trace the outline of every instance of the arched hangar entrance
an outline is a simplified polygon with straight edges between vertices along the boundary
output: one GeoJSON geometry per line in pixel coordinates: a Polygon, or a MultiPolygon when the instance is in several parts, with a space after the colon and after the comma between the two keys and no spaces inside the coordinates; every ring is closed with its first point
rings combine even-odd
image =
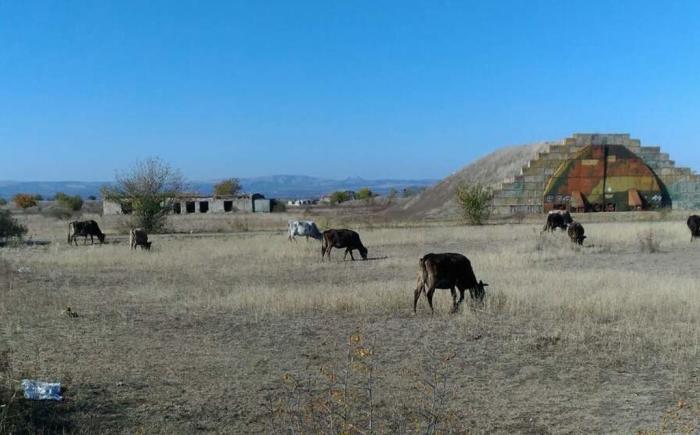
{"type": "Polygon", "coordinates": [[[579,212],[647,210],[671,206],[670,198],[663,183],[651,168],[640,158],[623,145],[589,145],[581,150],[570,159],[563,162],[546,183],[544,194],[544,211],[563,209],[579,212]]]}

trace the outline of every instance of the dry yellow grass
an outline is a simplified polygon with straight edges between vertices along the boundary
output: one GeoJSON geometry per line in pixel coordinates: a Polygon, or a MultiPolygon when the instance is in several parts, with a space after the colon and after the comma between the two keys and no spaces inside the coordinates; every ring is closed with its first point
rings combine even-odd
{"type": "MultiPolygon", "coordinates": [[[[698,431],[700,307],[697,255],[700,244],[690,244],[687,228],[681,222],[587,223],[585,247],[573,247],[564,233],[540,234],[541,224],[468,227],[366,228],[359,231],[373,261],[344,262],[336,249],[332,263],[321,263],[319,242],[288,243],[283,229],[286,219],[267,217],[250,225],[266,230],[239,233],[152,236],[153,251],[131,253],[121,237],[110,233],[108,245],[68,247],[61,224],[43,221],[28,222],[35,238],[53,241],[49,246],[0,250],[0,259],[10,265],[0,281],[0,351],[9,352],[7,374],[61,380],[68,385],[67,401],[56,415],[58,424],[75,431],[188,432],[197,429],[227,432],[309,430],[328,427],[303,425],[288,414],[265,411],[271,396],[290,397],[285,374],[315,386],[321,369],[342,372],[350,336],[359,331],[372,350],[374,432],[424,431],[432,421],[418,404],[431,394],[415,387],[426,376],[443,376],[442,410],[433,429],[440,431],[553,432],[624,432],[660,430],[666,411],[681,400],[688,404],[674,431],[691,426],[698,431]],[[470,258],[478,278],[490,284],[483,307],[464,306],[457,315],[448,315],[451,299],[447,291],[437,292],[436,314],[431,317],[424,297],[415,317],[411,311],[417,259],[427,252],[462,252],[470,258]],[[639,239],[650,232],[659,243],[659,253],[643,253],[639,239]],[[80,316],[73,319],[61,313],[68,305],[80,316]]],[[[366,397],[356,397],[351,418],[357,430],[367,430],[366,397]]],[[[314,404],[321,389],[310,389],[304,399],[314,404]]],[[[291,398],[270,409],[289,409],[291,398]]],[[[357,372],[355,380],[366,380],[366,372],[357,372]]]]}

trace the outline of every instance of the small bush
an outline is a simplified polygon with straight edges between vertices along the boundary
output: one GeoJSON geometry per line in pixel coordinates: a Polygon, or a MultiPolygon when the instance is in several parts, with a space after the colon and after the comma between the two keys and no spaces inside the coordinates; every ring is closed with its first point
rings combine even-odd
{"type": "Polygon", "coordinates": [[[26,209],[37,205],[37,201],[34,195],[22,193],[18,193],[13,197],[13,201],[18,208],[26,209]]]}
{"type": "Polygon", "coordinates": [[[78,211],[82,208],[83,202],[82,198],[78,195],[72,196],[67,195],[64,193],[60,192],[55,195],[55,201],[60,205],[70,210],[74,211],[78,211]]]}
{"type": "Polygon", "coordinates": [[[375,195],[369,188],[362,188],[357,191],[357,192],[355,196],[355,199],[362,200],[366,202],[371,202],[373,199],[375,195]]]}
{"type": "Polygon", "coordinates": [[[394,188],[392,188],[388,191],[387,196],[387,204],[389,204],[389,205],[393,203],[398,195],[398,191],[394,188]]]}
{"type": "Polygon", "coordinates": [[[7,204],[7,200],[1,197],[0,198],[0,206],[3,206],[7,204]]]}
{"type": "Polygon", "coordinates": [[[463,218],[468,222],[475,225],[480,225],[488,219],[491,213],[491,206],[492,194],[491,190],[479,184],[470,185],[463,183],[457,187],[456,198],[462,212],[463,218]]]}
{"type": "Polygon", "coordinates": [[[272,207],[271,211],[276,213],[280,212],[278,213],[286,212],[287,208],[285,203],[281,201],[275,201],[272,203],[272,207]]]}
{"type": "Polygon", "coordinates": [[[27,232],[27,228],[16,221],[11,215],[10,210],[0,210],[0,240],[5,240],[15,238],[21,238],[27,232]]]}

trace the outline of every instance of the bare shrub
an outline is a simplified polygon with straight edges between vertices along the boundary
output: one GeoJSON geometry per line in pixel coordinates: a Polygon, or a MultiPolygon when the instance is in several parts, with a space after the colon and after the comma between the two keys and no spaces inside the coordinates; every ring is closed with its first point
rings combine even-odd
{"type": "Polygon", "coordinates": [[[133,210],[132,226],[142,228],[148,232],[158,232],[164,229],[167,217],[172,209],[173,202],[184,193],[184,179],[180,172],[158,158],[150,158],[139,162],[128,172],[116,175],[116,184],[112,186],[103,186],[102,191],[103,199],[118,202],[124,209],[133,210]]]}
{"type": "Polygon", "coordinates": [[[657,238],[655,231],[653,229],[649,229],[638,234],[639,243],[641,252],[648,253],[655,253],[660,252],[660,242],[657,238]]]}
{"type": "Polygon", "coordinates": [[[18,193],[12,199],[16,206],[20,208],[25,209],[36,206],[37,204],[37,200],[35,195],[28,194],[22,193],[18,193]]]}

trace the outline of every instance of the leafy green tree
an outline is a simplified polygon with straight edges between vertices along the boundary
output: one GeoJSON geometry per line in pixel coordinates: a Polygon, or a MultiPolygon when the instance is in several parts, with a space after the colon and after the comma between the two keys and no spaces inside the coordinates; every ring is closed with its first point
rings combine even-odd
{"type": "Polygon", "coordinates": [[[236,178],[229,178],[222,181],[214,185],[214,195],[218,197],[230,196],[234,196],[239,193],[241,189],[240,180],[236,178]]]}
{"type": "Polygon", "coordinates": [[[183,195],[185,187],[184,179],[179,170],[174,169],[168,164],[157,158],[150,158],[143,161],[137,162],[134,167],[124,173],[116,173],[116,184],[109,186],[103,186],[101,192],[104,200],[117,202],[125,210],[132,210],[132,225],[142,228],[148,232],[155,232],[162,231],[175,201],[183,195]]]}
{"type": "Polygon", "coordinates": [[[355,199],[362,200],[368,200],[374,197],[375,195],[369,188],[365,187],[358,190],[355,195],[355,199]]]}
{"type": "Polygon", "coordinates": [[[481,225],[488,219],[491,213],[491,203],[493,196],[491,190],[478,183],[471,185],[467,183],[462,183],[457,187],[456,196],[457,201],[461,209],[463,218],[468,222],[475,225],[481,225]]]}
{"type": "Polygon", "coordinates": [[[335,205],[349,200],[351,196],[347,193],[349,192],[341,191],[335,191],[337,192],[333,192],[330,196],[330,203],[331,205],[335,205]]]}

